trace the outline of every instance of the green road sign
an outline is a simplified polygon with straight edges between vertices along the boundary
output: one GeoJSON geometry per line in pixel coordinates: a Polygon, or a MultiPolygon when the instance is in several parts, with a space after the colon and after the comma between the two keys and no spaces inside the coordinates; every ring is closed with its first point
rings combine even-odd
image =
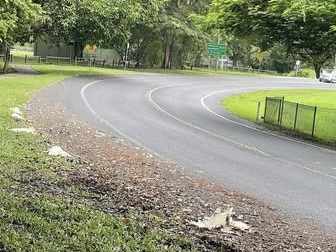
{"type": "Polygon", "coordinates": [[[207,51],[208,55],[224,56],[226,53],[226,48],[225,44],[220,44],[210,43],[208,44],[207,45],[207,51]]]}

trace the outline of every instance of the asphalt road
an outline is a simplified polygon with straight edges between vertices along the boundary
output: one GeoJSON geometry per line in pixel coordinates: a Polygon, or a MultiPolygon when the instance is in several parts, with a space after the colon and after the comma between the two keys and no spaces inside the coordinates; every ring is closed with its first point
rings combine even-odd
{"type": "Polygon", "coordinates": [[[321,84],[314,80],[289,78],[237,77],[202,77],[194,76],[146,74],[105,77],[92,77],[67,80],[50,88],[52,98],[62,102],[75,113],[96,126],[103,132],[113,135],[118,135],[145,149],[168,159],[191,171],[203,174],[211,179],[235,190],[239,190],[269,203],[286,212],[289,216],[310,221],[327,230],[336,231],[336,152],[298,141],[259,130],[254,124],[235,118],[221,107],[220,100],[224,97],[232,94],[260,89],[317,88],[336,89],[335,85],[321,84]]]}

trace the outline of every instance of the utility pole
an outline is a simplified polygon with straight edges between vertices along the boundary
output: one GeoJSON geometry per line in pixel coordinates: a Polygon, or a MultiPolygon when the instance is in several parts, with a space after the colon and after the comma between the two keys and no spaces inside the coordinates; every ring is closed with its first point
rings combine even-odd
{"type": "MultiPolygon", "coordinates": [[[[216,70],[220,69],[219,68],[219,60],[220,56],[218,54],[217,59],[216,66],[216,70]]],[[[220,44],[221,40],[220,31],[218,34],[218,44],[220,44]]]]}
{"type": "Polygon", "coordinates": [[[124,69],[125,71],[126,69],[128,56],[129,48],[130,44],[128,42],[127,45],[125,58],[124,69]]]}

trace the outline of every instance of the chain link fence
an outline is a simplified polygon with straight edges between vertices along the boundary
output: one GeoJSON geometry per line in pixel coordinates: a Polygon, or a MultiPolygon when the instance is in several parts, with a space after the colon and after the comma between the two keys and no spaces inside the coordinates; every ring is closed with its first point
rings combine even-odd
{"type": "Polygon", "coordinates": [[[283,128],[319,139],[332,144],[332,145],[336,145],[336,109],[320,108],[315,106],[311,106],[285,101],[284,97],[266,97],[264,116],[264,122],[270,124],[278,126],[283,128]]]}
{"type": "Polygon", "coordinates": [[[264,122],[275,125],[297,132],[314,137],[316,128],[317,120],[317,107],[311,106],[285,101],[283,97],[266,97],[265,106],[264,118],[264,122]]]}

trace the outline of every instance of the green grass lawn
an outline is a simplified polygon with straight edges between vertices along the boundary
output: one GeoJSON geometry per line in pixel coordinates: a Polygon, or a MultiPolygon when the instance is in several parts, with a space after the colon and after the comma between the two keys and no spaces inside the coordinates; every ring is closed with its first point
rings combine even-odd
{"type": "Polygon", "coordinates": [[[227,69],[219,70],[204,68],[198,68],[194,67],[192,71],[189,67],[182,70],[176,69],[136,69],[133,71],[142,72],[148,72],[166,74],[176,74],[197,75],[203,75],[207,76],[218,75],[225,75],[244,76],[265,76],[276,75],[278,74],[263,72],[252,72],[235,70],[231,70],[227,69]]]}
{"type": "MultiPolygon", "coordinates": [[[[19,134],[7,130],[13,127],[29,126],[28,123],[13,122],[10,118],[10,108],[16,106],[24,106],[36,91],[44,87],[68,77],[72,77],[81,74],[110,74],[131,73],[129,72],[97,68],[42,66],[34,67],[42,74],[30,77],[6,78],[0,78],[0,251],[154,251],[190,251],[193,246],[191,242],[166,233],[153,226],[149,227],[144,225],[149,217],[130,213],[125,218],[115,217],[107,213],[97,206],[88,205],[85,199],[81,199],[78,195],[74,198],[60,194],[54,194],[43,190],[44,185],[54,185],[64,182],[65,178],[53,172],[57,167],[64,167],[64,169],[76,169],[76,165],[61,158],[53,158],[46,156],[44,152],[47,147],[43,139],[38,135],[19,134]]],[[[66,195],[71,195],[71,192],[82,190],[64,188],[66,195]]],[[[83,194],[87,193],[85,188],[83,194]]]]}
{"type": "Polygon", "coordinates": [[[19,57],[25,57],[27,55],[29,57],[33,57],[33,52],[23,51],[15,50],[11,50],[11,54],[14,56],[19,57]]]}
{"type": "MultiPolygon", "coordinates": [[[[297,75],[297,77],[299,77],[312,78],[312,79],[316,78],[315,71],[312,69],[311,69],[304,68],[300,69],[297,75]]],[[[291,77],[296,77],[296,73],[295,71],[292,71],[287,75],[291,77]]]]}
{"type": "MultiPolygon", "coordinates": [[[[287,101],[313,106],[317,106],[317,112],[315,136],[323,141],[330,142],[336,142],[336,91],[326,90],[267,90],[263,91],[259,91],[250,93],[245,93],[228,97],[222,100],[222,105],[226,107],[233,114],[250,121],[256,121],[257,107],[258,102],[261,102],[261,116],[264,112],[265,102],[265,97],[285,97],[286,102],[287,101]]],[[[290,117],[292,116],[285,113],[284,117],[290,117]]]]}
{"type": "MultiPolygon", "coordinates": [[[[141,72],[147,72],[165,74],[173,74],[196,75],[203,75],[207,76],[218,75],[224,75],[245,76],[259,76],[282,75],[277,73],[265,72],[247,71],[237,70],[232,70],[228,69],[218,70],[206,68],[198,68],[194,67],[192,71],[189,66],[183,70],[175,69],[129,69],[130,71],[141,72]]],[[[39,62],[39,57],[33,57],[32,53],[20,51],[12,51],[13,59],[13,64],[25,64],[25,57],[27,54],[27,64],[34,65],[42,65],[39,62]]],[[[70,64],[69,60],[60,58],[58,61],[56,58],[51,58],[47,60],[49,65],[57,65],[57,64],[65,66],[69,66],[70,64]]],[[[84,67],[88,67],[88,62],[84,62],[84,67]]],[[[72,65],[74,64],[74,61],[71,61],[72,65]]],[[[78,64],[83,64],[82,62],[78,62],[78,64]]]]}

